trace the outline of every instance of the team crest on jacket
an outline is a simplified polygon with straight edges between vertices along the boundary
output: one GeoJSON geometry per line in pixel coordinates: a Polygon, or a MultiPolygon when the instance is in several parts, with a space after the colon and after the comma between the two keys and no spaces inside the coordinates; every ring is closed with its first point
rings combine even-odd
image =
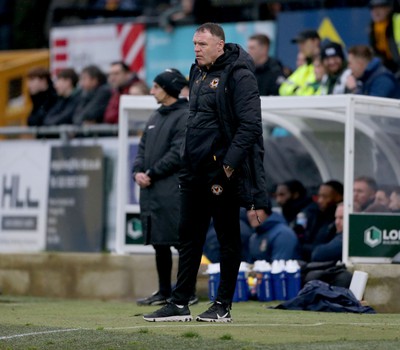
{"type": "Polygon", "coordinates": [[[222,194],[223,190],[223,187],[221,185],[215,184],[211,186],[211,191],[214,195],[218,196],[222,194]]]}
{"type": "Polygon", "coordinates": [[[216,78],[212,80],[209,85],[211,87],[209,88],[216,89],[218,86],[219,82],[219,78],[216,78]]]}

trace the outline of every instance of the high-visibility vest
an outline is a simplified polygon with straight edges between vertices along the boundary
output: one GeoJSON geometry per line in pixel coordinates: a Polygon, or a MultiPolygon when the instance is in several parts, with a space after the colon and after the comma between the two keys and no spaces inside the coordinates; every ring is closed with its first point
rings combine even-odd
{"type": "Polygon", "coordinates": [[[400,56],[400,13],[397,13],[392,16],[393,33],[394,39],[396,45],[400,56]]]}
{"type": "Polygon", "coordinates": [[[281,85],[278,93],[282,96],[294,96],[292,95],[300,96],[310,95],[314,94],[310,92],[310,85],[316,82],[313,64],[303,64],[294,71],[281,85]]]}

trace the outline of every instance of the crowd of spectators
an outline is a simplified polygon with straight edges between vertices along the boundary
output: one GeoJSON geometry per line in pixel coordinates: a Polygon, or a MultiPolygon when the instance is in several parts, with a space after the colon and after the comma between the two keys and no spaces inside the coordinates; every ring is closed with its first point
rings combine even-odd
{"type": "MultiPolygon", "coordinates": [[[[306,263],[315,262],[333,262],[333,264],[342,260],[343,224],[343,186],[341,182],[333,180],[322,183],[316,195],[310,195],[304,186],[300,181],[295,179],[279,183],[273,195],[273,211],[266,210],[263,216],[257,216],[255,211],[247,211],[243,209],[241,213],[242,260],[252,264],[257,260],[265,260],[271,263],[275,260],[282,260],[296,259],[306,263]]],[[[400,212],[400,186],[378,186],[373,178],[366,176],[355,177],[353,188],[353,212],[358,213],[396,213],[400,212]]],[[[212,263],[219,262],[219,244],[211,221],[204,249],[204,254],[212,263]]]]}
{"type": "Polygon", "coordinates": [[[118,124],[119,103],[121,94],[144,95],[149,93],[149,89],[145,82],[139,79],[135,72],[131,72],[128,66],[123,61],[111,62],[108,76],[97,65],[90,65],[83,68],[79,75],[71,68],[63,69],[58,72],[53,82],[49,71],[42,67],[34,68],[28,72],[27,84],[33,107],[27,121],[28,126],[52,126],[68,124],[77,125],[103,123],[118,124]]]}

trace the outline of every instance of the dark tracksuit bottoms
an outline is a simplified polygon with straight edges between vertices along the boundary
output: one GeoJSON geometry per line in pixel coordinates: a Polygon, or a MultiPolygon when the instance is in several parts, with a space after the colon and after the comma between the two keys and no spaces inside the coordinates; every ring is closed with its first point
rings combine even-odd
{"type": "Polygon", "coordinates": [[[181,214],[179,230],[180,243],[179,248],[179,261],[177,283],[172,295],[172,302],[179,305],[187,305],[190,297],[193,293],[201,260],[205,240],[211,217],[212,218],[221,248],[220,257],[220,264],[221,268],[220,283],[216,299],[226,305],[231,305],[235,289],[238,271],[241,259],[241,243],[239,217],[240,208],[238,199],[236,186],[232,186],[231,181],[224,175],[223,192],[219,195],[212,194],[211,185],[207,184],[198,185],[181,183],[180,193],[181,197],[181,214]]]}

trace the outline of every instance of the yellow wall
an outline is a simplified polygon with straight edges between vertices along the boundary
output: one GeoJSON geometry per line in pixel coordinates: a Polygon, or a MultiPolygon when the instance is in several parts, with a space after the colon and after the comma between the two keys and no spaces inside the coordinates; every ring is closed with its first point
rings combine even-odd
{"type": "Polygon", "coordinates": [[[29,50],[7,51],[0,52],[0,127],[5,126],[22,126],[26,125],[26,120],[31,108],[31,103],[27,89],[26,78],[27,72],[32,68],[40,66],[49,68],[49,50],[45,49],[39,50],[29,50]],[[10,96],[12,86],[14,89],[14,96],[10,96]]]}

